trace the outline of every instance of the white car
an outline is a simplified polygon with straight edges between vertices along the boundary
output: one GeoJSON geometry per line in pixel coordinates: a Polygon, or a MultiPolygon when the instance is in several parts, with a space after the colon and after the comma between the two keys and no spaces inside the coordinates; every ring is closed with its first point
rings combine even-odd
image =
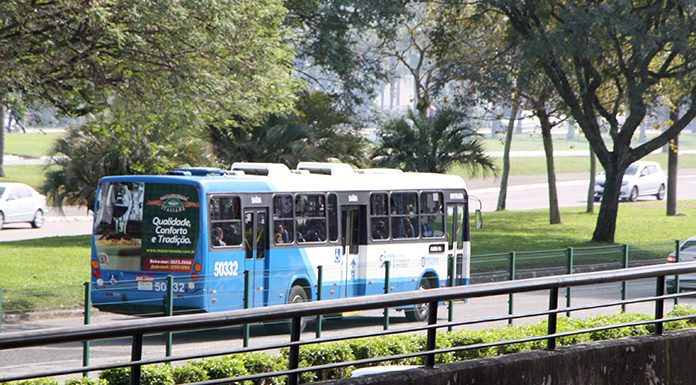
{"type": "Polygon", "coordinates": [[[25,222],[29,223],[35,228],[42,227],[47,209],[46,197],[38,192],[28,185],[19,183],[0,183],[0,230],[6,223],[25,222]]]}
{"type": "MultiPolygon", "coordinates": [[[[666,176],[658,163],[649,161],[639,161],[630,165],[626,170],[623,176],[619,199],[623,200],[634,201],[640,196],[647,196],[654,195],[659,200],[664,199],[666,188],[666,176]]],[[[594,200],[600,201],[603,193],[606,175],[603,173],[597,176],[595,187],[594,200]]]]}
{"type": "MultiPolygon", "coordinates": [[[[679,262],[696,261],[696,236],[694,236],[681,243],[679,249],[679,262]]],[[[680,289],[692,290],[696,289],[696,274],[685,274],[679,276],[680,289]]],[[[668,292],[675,293],[676,283],[673,275],[667,279],[667,284],[668,292]]],[[[671,263],[677,262],[675,250],[666,257],[666,262],[671,263]]]]}

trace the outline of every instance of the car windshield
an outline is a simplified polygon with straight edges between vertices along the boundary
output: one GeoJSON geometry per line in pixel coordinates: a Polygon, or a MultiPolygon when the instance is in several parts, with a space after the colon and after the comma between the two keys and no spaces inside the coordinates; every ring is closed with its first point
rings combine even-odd
{"type": "Polygon", "coordinates": [[[683,243],[680,249],[682,251],[683,251],[690,248],[696,248],[696,240],[692,240],[694,241],[687,241],[683,243]]]}
{"type": "Polygon", "coordinates": [[[630,165],[626,170],[624,174],[625,175],[634,175],[636,174],[638,170],[638,166],[636,165],[630,165]]]}

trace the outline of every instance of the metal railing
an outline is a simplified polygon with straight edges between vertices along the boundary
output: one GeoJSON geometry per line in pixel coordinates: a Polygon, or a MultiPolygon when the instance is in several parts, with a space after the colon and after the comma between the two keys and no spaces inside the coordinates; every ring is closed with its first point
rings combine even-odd
{"type": "Polygon", "coordinates": [[[689,293],[664,294],[666,276],[696,272],[696,261],[616,270],[528,279],[467,286],[453,287],[334,300],[212,313],[185,315],[152,319],[140,319],[123,322],[113,322],[90,325],[0,334],[0,350],[12,349],[62,343],[91,341],[110,338],[131,337],[131,362],[78,367],[0,378],[0,382],[90,372],[122,367],[130,367],[130,384],[137,385],[141,383],[141,369],[143,365],[191,360],[206,357],[288,348],[288,370],[247,375],[233,378],[206,381],[197,384],[218,384],[287,375],[288,384],[297,385],[301,373],[305,372],[369,364],[414,357],[423,357],[424,367],[432,367],[438,354],[534,341],[546,341],[547,349],[554,349],[558,337],[630,326],[654,324],[655,334],[661,334],[664,322],[691,318],[695,315],[664,318],[664,300],[690,295],[689,293]],[[291,320],[290,342],[268,344],[263,346],[180,355],[151,359],[142,359],[144,335],[211,329],[287,319],[291,320]],[[427,325],[395,330],[381,331],[343,337],[322,338],[300,341],[302,317],[316,317],[321,315],[413,305],[428,302],[429,310],[427,325]],[[425,350],[419,352],[299,368],[300,347],[304,345],[400,333],[426,332],[425,350]],[[549,310],[462,321],[437,322],[438,305],[443,302],[534,291],[549,290],[549,310]],[[437,349],[437,329],[538,316],[547,316],[548,328],[546,335],[514,340],[437,349]],[[627,323],[561,333],[556,330],[556,321],[559,313],[622,305],[641,302],[654,302],[654,320],[627,323]],[[582,306],[558,308],[559,289],[597,284],[616,283],[646,278],[656,278],[656,291],[654,296],[630,299],[582,306]]]}

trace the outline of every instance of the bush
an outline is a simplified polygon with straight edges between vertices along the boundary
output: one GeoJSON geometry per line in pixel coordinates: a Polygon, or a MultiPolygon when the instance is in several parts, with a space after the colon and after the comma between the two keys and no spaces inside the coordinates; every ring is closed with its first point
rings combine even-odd
{"type": "MultiPolygon", "coordinates": [[[[211,380],[216,379],[221,379],[242,376],[250,374],[245,367],[244,363],[240,358],[233,356],[224,356],[224,357],[202,360],[197,360],[192,362],[193,365],[198,366],[203,369],[211,380]]],[[[251,385],[251,381],[245,381],[241,383],[251,385]]],[[[239,382],[235,382],[232,384],[241,384],[239,382]]]]}
{"type": "MultiPolygon", "coordinates": [[[[355,359],[350,346],[347,342],[334,342],[320,345],[310,345],[302,346],[300,350],[300,367],[306,367],[343,362],[351,361],[355,359]]],[[[353,367],[342,367],[338,368],[321,370],[317,372],[305,372],[300,375],[301,382],[309,382],[340,379],[349,377],[352,372],[353,367]]],[[[283,350],[286,357],[288,350],[283,350]]]]}
{"type": "Polygon", "coordinates": [[[105,381],[101,379],[97,378],[92,378],[82,376],[84,377],[75,378],[67,380],[64,385],[107,385],[105,381]]]}
{"type": "MultiPolygon", "coordinates": [[[[265,373],[281,371],[287,369],[287,363],[281,356],[259,353],[247,353],[240,355],[240,358],[244,363],[246,370],[250,373],[265,373]]],[[[256,385],[281,385],[286,383],[286,376],[279,376],[255,380],[251,381],[256,385]]]]}
{"type": "MultiPolygon", "coordinates": [[[[461,330],[445,334],[449,341],[449,345],[453,347],[462,347],[470,345],[483,344],[493,342],[494,333],[488,330],[461,330]]],[[[467,350],[462,350],[451,353],[453,361],[459,361],[469,359],[491,357],[496,355],[496,348],[492,347],[488,347],[486,348],[482,348],[467,350]]]]}
{"type": "MultiPolygon", "coordinates": [[[[165,364],[143,366],[141,374],[141,385],[174,385],[174,378],[171,367],[165,364]]],[[[109,385],[130,385],[130,367],[124,367],[122,368],[108,369],[104,371],[99,375],[99,379],[103,380],[109,385]]]]}
{"type": "MultiPolygon", "coordinates": [[[[620,313],[612,315],[603,315],[591,317],[586,320],[585,328],[593,328],[618,324],[645,321],[652,319],[650,315],[635,313],[620,313]]],[[[590,334],[590,339],[593,341],[622,338],[631,336],[648,335],[654,326],[644,325],[616,328],[592,332],[590,334]]]]}
{"type": "Polygon", "coordinates": [[[210,380],[206,370],[201,366],[190,363],[185,365],[173,368],[173,372],[174,380],[175,384],[182,384],[196,382],[200,382],[210,380]]]}
{"type": "MultiPolygon", "coordinates": [[[[667,314],[668,318],[678,317],[692,315],[696,315],[696,307],[689,305],[685,305],[681,304],[675,306],[672,311],[667,314]]],[[[666,330],[674,330],[692,327],[696,325],[696,316],[694,317],[681,320],[677,321],[667,322],[664,328],[666,330]]]]}
{"type": "Polygon", "coordinates": [[[60,385],[60,382],[54,378],[41,378],[37,379],[25,380],[10,382],[6,385],[60,385]]]}

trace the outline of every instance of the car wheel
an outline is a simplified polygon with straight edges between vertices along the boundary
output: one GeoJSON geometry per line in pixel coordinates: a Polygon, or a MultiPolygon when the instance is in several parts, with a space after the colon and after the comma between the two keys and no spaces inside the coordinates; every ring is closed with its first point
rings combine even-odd
{"type": "Polygon", "coordinates": [[[5,221],[4,213],[0,212],[0,229],[2,229],[4,227],[5,221]]]}
{"type": "MultiPolygon", "coordinates": [[[[291,320],[287,321],[280,320],[282,321],[274,321],[263,324],[266,330],[272,333],[288,333],[291,329],[291,320]]],[[[304,288],[298,285],[294,285],[291,289],[288,299],[288,304],[297,303],[308,302],[308,297],[304,288]]],[[[300,327],[300,332],[304,331],[310,317],[302,317],[300,327]]]]}
{"type": "Polygon", "coordinates": [[[637,186],[634,186],[631,191],[628,199],[629,201],[634,202],[636,201],[639,195],[639,192],[637,186]]]}
{"type": "MultiPolygon", "coordinates": [[[[420,304],[415,304],[414,308],[405,310],[405,315],[407,320],[412,322],[415,321],[421,322],[427,320],[429,309],[429,303],[422,303],[420,304]]],[[[423,279],[419,286],[419,290],[426,290],[431,288],[429,280],[423,279]]]]}
{"type": "Polygon", "coordinates": [[[31,226],[34,228],[39,228],[43,226],[44,222],[44,215],[42,210],[37,210],[34,215],[33,221],[31,222],[31,226]]]}
{"type": "Polygon", "coordinates": [[[656,195],[657,200],[663,200],[665,196],[665,185],[663,184],[661,184],[656,195]]]}

